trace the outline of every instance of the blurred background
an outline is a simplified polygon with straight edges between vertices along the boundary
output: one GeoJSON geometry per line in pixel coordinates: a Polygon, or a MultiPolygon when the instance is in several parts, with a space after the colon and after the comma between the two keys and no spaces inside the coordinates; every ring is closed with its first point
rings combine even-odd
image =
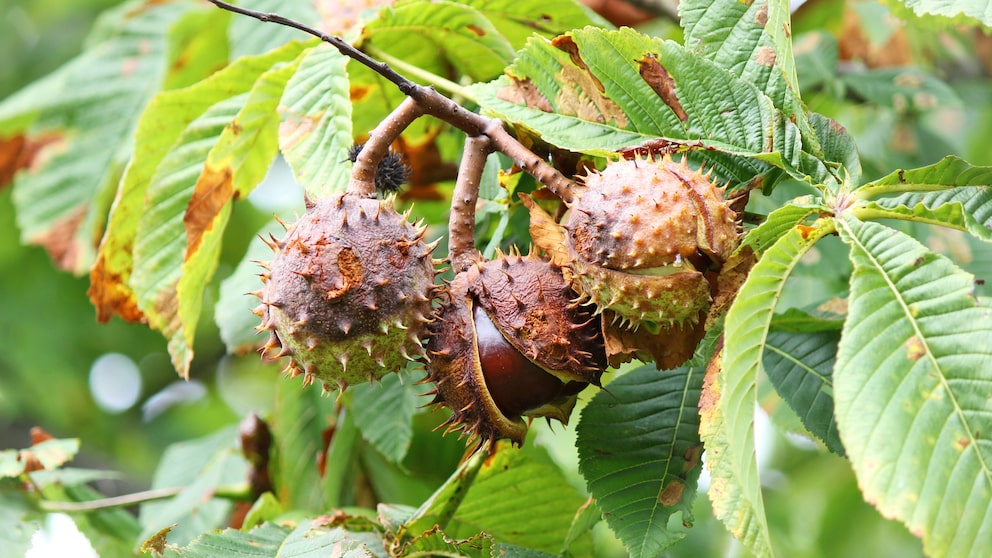
{"type": "MultiPolygon", "coordinates": [[[[254,357],[228,357],[208,310],[198,331],[196,360],[189,382],[178,378],[169,360],[164,338],[145,327],[116,320],[99,326],[86,294],[88,279],[57,271],[42,248],[20,245],[9,188],[0,189],[0,398],[0,449],[30,446],[30,428],[38,425],[56,437],[77,437],[83,442],[76,466],[118,470],[123,477],[98,487],[108,495],[146,489],[163,450],[171,443],[198,437],[239,421],[250,408],[264,410],[278,376],[254,357]]],[[[987,133],[992,127],[992,40],[973,29],[913,18],[903,10],[880,3],[827,0],[797,5],[794,24],[795,49],[803,95],[811,109],[835,118],[854,135],[861,150],[867,179],[899,167],[921,166],[955,152],[975,164],[992,164],[987,133]],[[904,98],[891,88],[891,68],[916,67],[924,84],[920,97],[904,98]]],[[[920,545],[901,525],[884,520],[862,500],[846,461],[826,452],[802,434],[786,434],[799,423],[770,391],[765,389],[759,426],[761,467],[773,537],[794,551],[792,557],[920,557],[920,545]]],[[[3,0],[0,15],[0,51],[7,54],[0,68],[0,100],[78,54],[95,17],[113,0],[3,0]]],[[[271,198],[262,192],[237,205],[229,230],[238,231],[227,244],[215,282],[224,278],[242,258],[251,234],[275,212],[292,216],[299,196],[271,198]]],[[[823,264],[844,259],[841,244],[826,242],[804,264],[790,290],[795,305],[845,294],[846,280],[842,266],[823,264]]],[[[706,497],[699,497],[694,531],[670,556],[742,556],[746,554],[711,516],[706,497]]],[[[901,225],[980,277],[992,278],[992,255],[987,247],[957,234],[901,225]]],[[[652,19],[620,2],[592,2],[618,23],[639,25],[646,32],[679,40],[678,24],[670,17],[652,19]]],[[[546,446],[579,487],[571,432],[539,432],[536,443],[546,446]]],[[[755,211],[771,208],[776,200],[804,193],[784,189],[772,199],[755,199],[755,211]]],[[[600,524],[602,554],[622,553],[600,524]]],[[[269,179],[285,182],[286,170],[276,167],[269,179]]],[[[675,5],[666,4],[665,12],[674,15],[675,5]]]]}

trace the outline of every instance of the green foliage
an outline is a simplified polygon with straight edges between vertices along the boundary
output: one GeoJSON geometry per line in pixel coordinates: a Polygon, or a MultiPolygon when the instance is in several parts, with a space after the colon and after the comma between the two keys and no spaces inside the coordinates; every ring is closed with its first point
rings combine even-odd
{"type": "Polygon", "coordinates": [[[669,528],[669,518],[676,514],[681,514],[681,526],[691,526],[693,522],[691,505],[695,498],[697,481],[702,468],[700,459],[702,446],[699,436],[699,417],[696,411],[706,362],[710,355],[704,352],[690,364],[661,377],[653,366],[643,366],[626,374],[610,384],[609,390],[598,393],[583,410],[577,438],[581,471],[593,496],[607,521],[634,556],[655,556],[685,536],[686,528],[669,528]],[[617,400],[625,402],[622,407],[616,404],[617,400]]]}
{"type": "MultiPolygon", "coordinates": [[[[992,448],[986,440],[992,391],[992,328],[986,286],[972,274],[992,274],[992,169],[960,157],[981,149],[941,132],[959,120],[992,122],[988,100],[971,103],[990,83],[986,75],[960,85],[946,58],[919,59],[935,45],[979,40],[951,30],[904,53],[910,63],[879,66],[870,51],[901,33],[899,29],[863,29],[866,46],[840,27],[845,9],[862,23],[889,11],[877,4],[811,3],[793,15],[786,1],[684,0],[679,6],[682,43],[607,21],[572,0],[403,0],[393,3],[240,2],[245,7],[279,13],[341,37],[414,80],[446,92],[464,108],[494,117],[567,180],[624,155],[672,154],[704,168],[742,204],[740,247],[715,282],[716,308],[692,360],[670,371],[643,362],[609,371],[602,390],[584,393],[573,445],[569,430],[471,455],[459,440],[436,433],[448,411],[427,412],[422,363],[333,397],[280,378],[272,362],[239,367],[262,343],[252,309],[271,250],[261,238],[283,234],[271,211],[253,208],[255,190],[299,192],[269,173],[280,157],[311,199],[345,190],[353,168],[347,154],[407,97],[380,73],[297,31],[232,14],[199,1],[132,1],[109,11],[96,23],[80,55],[0,102],[0,188],[12,184],[0,208],[19,227],[19,242],[44,248],[59,269],[90,278],[88,295],[99,319],[144,323],[163,337],[158,346],[136,333],[117,343],[120,321],[96,331],[63,325],[79,319],[79,306],[25,292],[43,268],[37,253],[0,243],[0,301],[0,323],[12,349],[0,356],[1,416],[31,412],[103,451],[117,450],[121,470],[150,460],[156,445],[139,434],[162,423],[106,419],[90,431],[83,424],[82,372],[86,361],[118,344],[144,354],[141,372],[156,390],[166,387],[161,362],[226,398],[176,414],[197,419],[156,433],[171,441],[137,503],[105,499],[93,483],[118,475],[66,466],[81,449],[76,437],[40,441],[23,450],[0,450],[0,546],[22,554],[47,513],[66,510],[101,555],[123,555],[136,548],[168,556],[387,556],[710,555],[733,552],[707,530],[717,521],[755,557],[844,555],[852,549],[832,540],[856,518],[882,537],[857,551],[887,550],[886,537],[933,557],[989,556],[992,522],[992,448]],[[821,455],[778,448],[777,464],[793,484],[785,490],[772,483],[754,410],[760,404],[788,431],[817,438],[821,455]],[[228,427],[200,436],[236,418],[229,408],[260,414],[264,428],[249,436],[228,427]],[[800,498],[822,500],[821,528],[794,523],[800,498]],[[30,329],[60,340],[66,354],[27,334],[30,329]],[[815,280],[850,273],[832,292],[815,280]],[[254,399],[228,386],[266,385],[254,399]],[[137,517],[119,506],[140,503],[137,517]]],[[[393,144],[413,170],[398,202],[425,219],[431,240],[448,231],[447,205],[466,134],[434,108],[436,118],[419,118],[393,144]]],[[[524,245],[531,235],[517,192],[551,205],[536,181],[498,152],[487,158],[476,211],[482,253],[524,245]]],[[[981,3],[919,1],[903,8],[992,25],[981,3]]],[[[85,288],[58,276],[40,289],[85,288]]],[[[980,66],[958,48],[955,68],[980,66]]]]}

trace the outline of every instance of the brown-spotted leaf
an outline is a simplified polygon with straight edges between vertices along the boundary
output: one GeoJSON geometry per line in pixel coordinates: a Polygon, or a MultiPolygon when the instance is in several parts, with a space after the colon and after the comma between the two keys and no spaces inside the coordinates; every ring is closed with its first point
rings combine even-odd
{"type": "Polygon", "coordinates": [[[688,116],[680,103],[675,90],[675,81],[658,60],[657,56],[649,53],[638,61],[640,75],[651,88],[676,115],[683,123],[687,120],[688,116]]]}
{"type": "Polygon", "coordinates": [[[52,132],[47,132],[31,136],[22,133],[0,139],[0,188],[9,185],[17,172],[25,169],[30,170],[43,160],[42,155],[46,146],[59,143],[65,140],[63,134],[52,132]]]}
{"type": "Polygon", "coordinates": [[[569,35],[564,35],[553,40],[552,45],[566,53],[571,64],[563,64],[558,77],[561,86],[556,99],[559,111],[564,114],[577,116],[584,120],[614,125],[623,128],[627,126],[627,117],[621,108],[607,96],[603,83],[590,69],[580,54],[578,46],[569,35]]]}
{"type": "Polygon", "coordinates": [[[183,218],[187,240],[187,257],[197,252],[205,231],[212,227],[219,212],[233,199],[232,168],[225,166],[217,168],[207,164],[197,182],[183,218]]]}

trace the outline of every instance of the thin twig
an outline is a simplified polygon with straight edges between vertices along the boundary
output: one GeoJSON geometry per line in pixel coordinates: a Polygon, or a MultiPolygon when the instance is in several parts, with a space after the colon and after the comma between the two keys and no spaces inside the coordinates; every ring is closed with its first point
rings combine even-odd
{"type": "Polygon", "coordinates": [[[494,148],[508,156],[514,163],[531,174],[541,183],[567,203],[571,201],[570,187],[572,182],[553,167],[521,144],[506,131],[501,121],[471,112],[431,88],[416,84],[395,71],[389,65],[374,59],[338,37],[328,35],[315,28],[273,13],[266,13],[238,7],[219,0],[207,0],[220,8],[266,22],[271,22],[294,28],[319,38],[337,48],[342,54],[351,58],[371,69],[392,83],[403,93],[414,100],[422,111],[452,125],[466,133],[470,137],[484,135],[489,137],[494,148]]]}
{"type": "Polygon", "coordinates": [[[478,261],[482,258],[475,246],[475,215],[480,183],[487,158],[494,148],[488,136],[475,136],[466,138],[455,187],[452,196],[449,220],[449,259],[455,273],[465,270],[473,263],[478,261]]]}
{"type": "Polygon", "coordinates": [[[118,496],[79,502],[70,502],[43,500],[38,504],[45,511],[50,512],[73,513],[94,511],[111,508],[123,507],[138,504],[145,502],[170,498],[179,494],[185,487],[156,489],[118,496]]]}

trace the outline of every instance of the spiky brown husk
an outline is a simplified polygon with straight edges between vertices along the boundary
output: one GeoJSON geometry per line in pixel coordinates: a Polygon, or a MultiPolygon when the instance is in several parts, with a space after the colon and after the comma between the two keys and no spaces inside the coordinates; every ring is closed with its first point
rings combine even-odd
{"type": "Polygon", "coordinates": [[[601,309],[609,309],[634,326],[647,322],[666,327],[695,321],[710,302],[710,286],[704,274],[711,268],[718,268],[736,247],[738,239],[735,215],[724,198],[724,189],[716,187],[707,175],[666,157],[657,161],[645,159],[625,160],[608,165],[605,170],[588,174],[576,190],[568,219],[565,238],[569,256],[567,266],[573,278],[573,286],[601,309]]]}
{"type": "Polygon", "coordinates": [[[338,194],[308,204],[305,214],[289,229],[284,240],[269,242],[276,253],[263,276],[264,287],[258,294],[262,302],[255,311],[263,320],[258,329],[272,333],[262,352],[266,358],[290,357],[286,371],[293,377],[303,373],[305,386],[319,380],[327,390],[377,378],[404,367],[407,361],[424,355],[421,340],[426,337],[434,289],[434,267],[430,256],[434,246],[424,243],[424,228],[413,225],[393,208],[392,201],[364,198],[349,194],[338,194]]]}
{"type": "Polygon", "coordinates": [[[558,267],[533,257],[502,255],[493,261],[476,264],[455,277],[448,290],[449,300],[441,308],[437,322],[432,327],[428,349],[427,380],[436,383],[434,403],[451,408],[452,415],[446,425],[449,431],[460,430],[471,439],[479,439],[479,448],[503,437],[521,445],[528,429],[523,417],[544,417],[566,423],[579,390],[591,383],[597,385],[606,365],[602,339],[589,311],[573,303],[576,295],[567,285],[558,267]]]}

